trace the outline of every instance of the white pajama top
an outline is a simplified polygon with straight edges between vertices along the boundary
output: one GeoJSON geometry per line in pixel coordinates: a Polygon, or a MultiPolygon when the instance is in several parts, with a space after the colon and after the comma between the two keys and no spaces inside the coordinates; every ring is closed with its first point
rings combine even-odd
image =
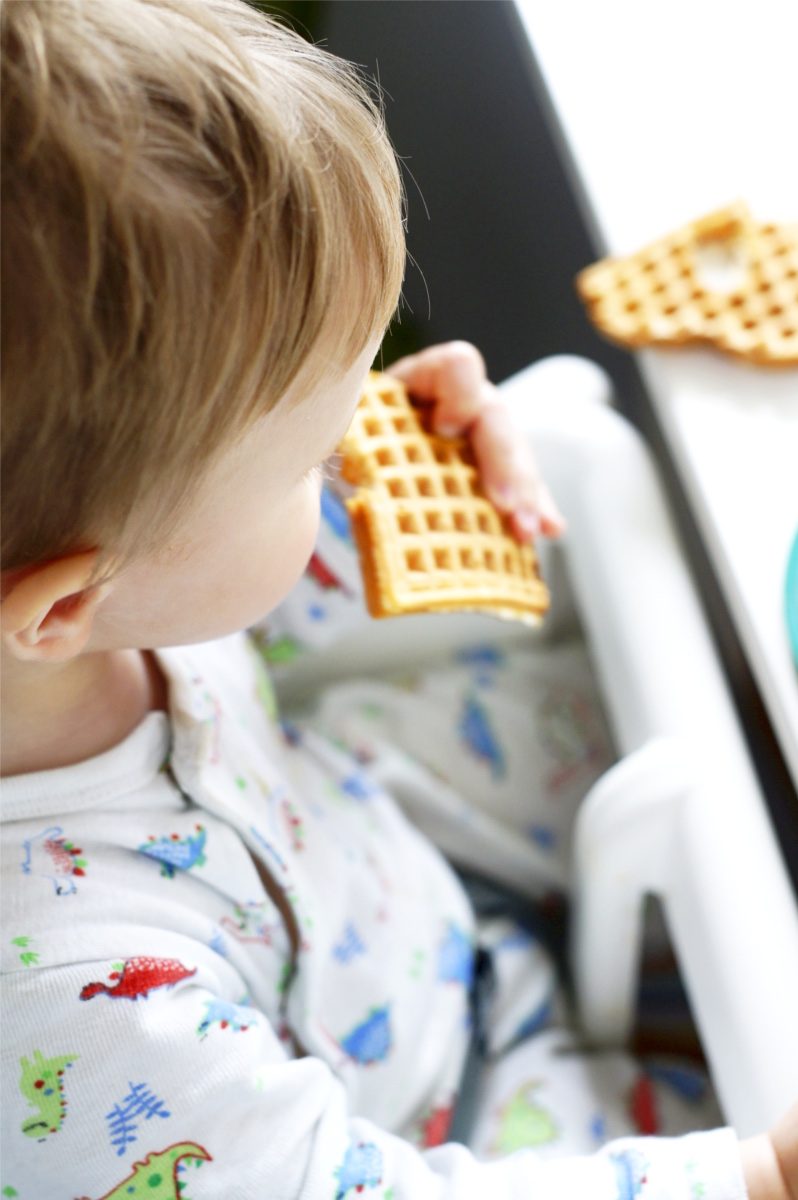
{"type": "Polygon", "coordinates": [[[245,636],[158,653],[170,686],[170,714],[153,713],[117,748],[78,765],[2,781],[2,1196],[30,1200],[383,1200],[521,1200],[745,1200],[734,1132],[722,1130],[675,1139],[635,1138],[612,1142],[596,1155],[543,1162],[528,1150],[492,1163],[479,1162],[461,1145],[430,1146],[447,1127],[468,1043],[468,991],[472,973],[473,923],[467,899],[444,859],[349,757],[310,731],[280,730],[265,670],[245,636]]]}

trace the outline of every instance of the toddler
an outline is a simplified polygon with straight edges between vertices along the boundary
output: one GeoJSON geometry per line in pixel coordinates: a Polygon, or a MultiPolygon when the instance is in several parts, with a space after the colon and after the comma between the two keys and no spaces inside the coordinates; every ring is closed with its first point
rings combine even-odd
{"type": "MultiPolygon", "coordinates": [[[[319,516],[319,466],[343,435],[400,289],[404,257],[400,180],[378,111],[352,71],[233,0],[16,0],[3,6],[3,527],[2,531],[3,1111],[2,1195],[27,1200],[306,1198],[637,1197],[797,1200],[795,1122],[740,1144],[729,1129],[674,1139],[621,1139],[592,1156],[545,1161],[526,1151],[486,1164],[452,1143],[422,1153],[411,1143],[420,1126],[444,1131],[466,1057],[474,921],[463,890],[441,856],[351,758],[316,733],[282,732],[259,655],[241,633],[281,602],[311,556],[319,516]]],[[[471,350],[458,346],[430,351],[399,368],[442,432],[469,432],[488,489],[523,537],[560,531],[561,519],[471,350]]]]}

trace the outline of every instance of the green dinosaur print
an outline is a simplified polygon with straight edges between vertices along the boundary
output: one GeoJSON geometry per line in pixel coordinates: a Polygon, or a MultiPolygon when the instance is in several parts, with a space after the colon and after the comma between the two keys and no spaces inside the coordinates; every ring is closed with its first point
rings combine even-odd
{"type": "MultiPolygon", "coordinates": [[[[132,1173],[111,1190],[103,1195],[99,1200],[173,1200],[183,1200],[181,1195],[186,1183],[177,1177],[186,1169],[180,1164],[183,1159],[193,1160],[196,1167],[201,1166],[203,1161],[211,1161],[211,1156],[199,1144],[187,1142],[172,1145],[160,1152],[151,1152],[143,1161],[134,1163],[132,1173]]],[[[87,1196],[80,1200],[91,1200],[87,1196]]]]}
{"type": "Polygon", "coordinates": [[[24,1056],[20,1061],[22,1072],[19,1088],[32,1106],[39,1110],[36,1116],[27,1117],[22,1124],[22,1131],[29,1137],[41,1139],[60,1130],[66,1114],[67,1103],[63,1095],[63,1074],[80,1056],[72,1054],[46,1059],[39,1050],[34,1050],[32,1063],[24,1056]]]}
{"type": "Polygon", "coordinates": [[[27,949],[33,940],[30,936],[20,936],[15,938],[11,939],[12,944],[22,949],[19,958],[23,965],[27,967],[38,965],[39,956],[39,952],[27,949]]]}
{"type": "MultiPolygon", "coordinates": [[[[287,665],[295,661],[302,652],[302,646],[296,639],[286,636],[270,641],[267,635],[253,630],[250,635],[257,651],[267,666],[287,665]]],[[[270,719],[277,717],[277,706],[270,679],[266,689],[262,689],[260,678],[258,684],[258,695],[270,719]]]]}
{"type": "MultiPolygon", "coordinates": [[[[256,693],[269,721],[273,724],[278,720],[278,707],[275,693],[271,679],[260,655],[268,661],[275,661],[269,658],[269,650],[265,644],[257,647],[260,653],[253,656],[256,676],[256,693]]],[[[278,662],[286,660],[278,654],[276,660],[278,662]]],[[[289,656],[287,661],[292,661],[289,656]]]]}
{"type": "MultiPolygon", "coordinates": [[[[690,1181],[690,1193],[693,1200],[702,1200],[706,1193],[706,1185],[698,1179],[692,1178],[690,1181]]],[[[689,1175],[694,1175],[697,1167],[696,1162],[691,1160],[685,1163],[685,1168],[689,1175]]]]}
{"type": "Polygon", "coordinates": [[[499,1112],[499,1126],[492,1148],[497,1155],[506,1156],[521,1148],[540,1145],[556,1140],[558,1131],[553,1119],[543,1108],[531,1102],[533,1093],[540,1084],[536,1081],[523,1084],[499,1112]]]}

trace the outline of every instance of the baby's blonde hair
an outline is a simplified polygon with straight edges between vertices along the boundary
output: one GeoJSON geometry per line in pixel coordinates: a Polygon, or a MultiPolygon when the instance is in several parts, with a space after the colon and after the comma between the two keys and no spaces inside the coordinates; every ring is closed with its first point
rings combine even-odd
{"type": "Polygon", "coordinates": [[[163,545],[206,465],[284,395],[303,367],[316,364],[308,388],[327,370],[347,369],[386,325],[398,299],[405,260],[401,182],[378,104],[352,67],[310,45],[238,0],[17,0],[2,5],[2,388],[3,569],[17,568],[94,545],[121,562],[163,545]]]}

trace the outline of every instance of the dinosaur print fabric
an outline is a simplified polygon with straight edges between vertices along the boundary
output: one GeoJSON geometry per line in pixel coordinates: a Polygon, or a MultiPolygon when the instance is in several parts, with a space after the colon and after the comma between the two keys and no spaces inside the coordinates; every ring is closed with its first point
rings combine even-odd
{"type": "MultiPolygon", "coordinates": [[[[628,1200],[619,1188],[680,1200],[700,1194],[708,1200],[744,1200],[734,1134],[726,1131],[645,1144],[645,1181],[632,1154],[638,1142],[613,1143],[588,1160],[541,1161],[527,1150],[498,1162],[481,1162],[465,1148],[444,1144],[469,1041],[469,992],[477,932],[466,894],[442,857],[352,756],[311,727],[280,727],[260,659],[244,636],[162,652],[157,656],[169,683],[170,712],[151,712],[121,745],[83,764],[2,781],[3,1136],[0,1195],[24,1200],[265,1200],[371,1200],[530,1196],[561,1200],[584,1195],[628,1200]]],[[[539,952],[506,932],[493,940],[515,958],[505,973],[522,1002],[500,1006],[508,1045],[525,1023],[545,1020],[554,985],[539,952]],[[538,982],[522,984],[522,958],[538,982]]],[[[504,1139],[527,1127],[539,1138],[546,1122],[523,1107],[545,1107],[545,1094],[533,1090],[520,1096],[504,1139]]]]}
{"type": "MultiPolygon", "coordinates": [[[[614,760],[613,751],[584,647],[572,642],[553,647],[512,649],[489,643],[455,651],[433,664],[410,663],[384,680],[352,679],[326,688],[305,720],[323,735],[338,740],[366,763],[378,760],[387,746],[405,753],[458,795],[460,809],[450,816],[441,804],[429,826],[429,835],[440,841],[441,821],[456,827],[458,840],[466,837],[461,828],[468,823],[476,830],[484,818],[496,824],[516,843],[520,837],[566,879],[569,867],[572,829],[578,807],[587,792],[614,760]]],[[[485,875],[506,883],[507,863],[487,850],[475,833],[467,862],[485,875]]]]}

